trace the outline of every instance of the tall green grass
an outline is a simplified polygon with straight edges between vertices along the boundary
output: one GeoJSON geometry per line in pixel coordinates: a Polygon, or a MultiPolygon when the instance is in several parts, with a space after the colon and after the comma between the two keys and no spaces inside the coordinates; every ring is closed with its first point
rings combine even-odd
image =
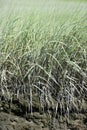
{"type": "Polygon", "coordinates": [[[82,102],[83,99],[87,99],[87,24],[86,26],[87,20],[86,15],[82,14],[79,15],[76,11],[77,15],[71,15],[71,13],[58,13],[54,11],[48,13],[46,12],[33,12],[21,15],[16,13],[12,15],[4,16],[0,16],[0,90],[3,96],[9,100],[15,96],[16,94],[18,99],[21,93],[25,97],[29,98],[29,102],[31,107],[31,113],[32,111],[33,100],[35,93],[36,93],[40,99],[40,103],[42,108],[47,106],[49,110],[50,103],[57,113],[58,107],[58,103],[62,111],[68,111],[72,109],[72,108],[79,111],[79,106],[82,102]],[[54,107],[55,104],[55,109],[54,107]]]}

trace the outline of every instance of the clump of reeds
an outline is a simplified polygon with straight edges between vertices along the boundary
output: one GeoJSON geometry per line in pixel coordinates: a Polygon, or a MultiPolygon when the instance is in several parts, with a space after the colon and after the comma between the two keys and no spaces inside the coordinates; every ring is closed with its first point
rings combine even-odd
{"type": "Polygon", "coordinates": [[[70,25],[67,25],[67,22],[61,26],[62,25],[57,25],[57,21],[53,24],[51,20],[47,23],[44,21],[45,19],[42,20],[42,16],[37,22],[33,17],[29,17],[25,22],[20,22],[20,18],[10,18],[1,28],[2,31],[0,37],[0,90],[5,99],[12,100],[15,94],[18,99],[20,95],[27,99],[30,105],[30,110],[32,114],[33,110],[32,108],[33,104],[33,98],[36,93],[40,100],[41,107],[43,111],[46,106],[48,110],[51,106],[55,112],[55,117],[60,109],[60,114],[66,113],[68,119],[69,117],[69,113],[73,110],[79,111],[79,107],[82,101],[81,100],[83,97],[84,101],[87,97],[86,95],[87,93],[87,59],[86,32],[85,27],[86,29],[86,20],[79,20],[75,22],[70,23],[70,25]],[[25,24],[26,21],[26,26],[25,24]]]}

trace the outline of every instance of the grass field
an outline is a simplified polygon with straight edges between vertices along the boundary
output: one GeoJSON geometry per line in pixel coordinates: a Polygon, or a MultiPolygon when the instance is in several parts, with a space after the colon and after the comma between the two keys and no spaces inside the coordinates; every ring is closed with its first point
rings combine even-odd
{"type": "MultiPolygon", "coordinates": [[[[69,109],[74,106],[78,110],[78,102],[81,104],[83,100],[87,99],[87,40],[87,4],[86,0],[56,0],[42,0],[44,1],[38,0],[34,1],[30,0],[25,2],[24,0],[19,1],[15,0],[11,2],[11,0],[1,0],[0,3],[0,89],[2,93],[8,100],[12,98],[15,94],[19,95],[21,93],[26,96],[30,95],[30,100],[31,110],[32,112],[32,106],[33,94],[36,93],[41,98],[42,93],[45,97],[45,102],[49,105],[50,102],[53,102],[53,98],[61,103],[60,99],[62,94],[63,107],[66,103],[69,109]]],[[[45,105],[40,102],[43,107],[45,105]]]]}

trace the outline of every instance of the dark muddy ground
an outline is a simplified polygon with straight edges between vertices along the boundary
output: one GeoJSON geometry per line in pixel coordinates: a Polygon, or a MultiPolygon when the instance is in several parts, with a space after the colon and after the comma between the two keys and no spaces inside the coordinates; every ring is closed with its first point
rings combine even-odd
{"type": "Polygon", "coordinates": [[[0,130],[87,130],[87,115],[81,114],[77,115],[77,114],[72,115],[75,117],[71,119],[73,120],[70,120],[70,122],[68,126],[66,126],[68,125],[64,122],[59,123],[58,120],[54,119],[54,121],[55,121],[53,126],[52,127],[52,122],[48,121],[48,119],[46,118],[48,118],[46,114],[42,115],[41,115],[38,113],[33,113],[33,115],[26,120],[25,118],[21,117],[11,114],[6,113],[4,112],[0,112],[0,130]]]}
{"type": "Polygon", "coordinates": [[[66,116],[64,113],[61,117],[60,112],[56,118],[53,116],[54,114],[53,110],[51,108],[49,111],[47,110],[46,109],[44,113],[40,111],[39,112],[39,107],[38,103],[35,103],[33,106],[33,113],[27,112],[27,106],[25,100],[23,102],[23,100],[21,101],[16,99],[15,101],[14,99],[10,107],[9,102],[7,102],[3,100],[0,101],[0,130],[87,130],[87,103],[85,103],[84,107],[85,107],[83,111],[77,112],[73,111],[75,112],[70,113],[69,120],[66,120],[66,116]]]}

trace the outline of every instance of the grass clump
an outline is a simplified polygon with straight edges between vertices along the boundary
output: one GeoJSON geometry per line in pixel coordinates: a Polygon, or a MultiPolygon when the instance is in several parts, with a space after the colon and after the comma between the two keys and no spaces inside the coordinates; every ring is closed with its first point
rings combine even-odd
{"type": "Polygon", "coordinates": [[[86,36],[87,32],[86,31],[86,26],[87,20],[84,16],[80,18],[78,14],[78,19],[74,18],[66,20],[70,14],[66,15],[65,21],[62,17],[59,17],[56,12],[54,17],[54,12],[50,14],[46,14],[42,12],[43,13],[30,14],[27,17],[25,16],[20,17],[16,15],[10,17],[3,21],[0,21],[0,29],[1,27],[0,36],[0,90],[5,99],[12,100],[15,95],[19,98],[21,94],[29,103],[31,114],[33,110],[34,97],[37,96],[41,106],[40,107],[44,110],[45,106],[49,110],[51,106],[55,111],[56,115],[59,109],[61,114],[66,113],[69,117],[69,112],[73,110],[79,111],[79,107],[83,100],[87,100],[87,50],[86,41],[87,43],[86,36]]]}

